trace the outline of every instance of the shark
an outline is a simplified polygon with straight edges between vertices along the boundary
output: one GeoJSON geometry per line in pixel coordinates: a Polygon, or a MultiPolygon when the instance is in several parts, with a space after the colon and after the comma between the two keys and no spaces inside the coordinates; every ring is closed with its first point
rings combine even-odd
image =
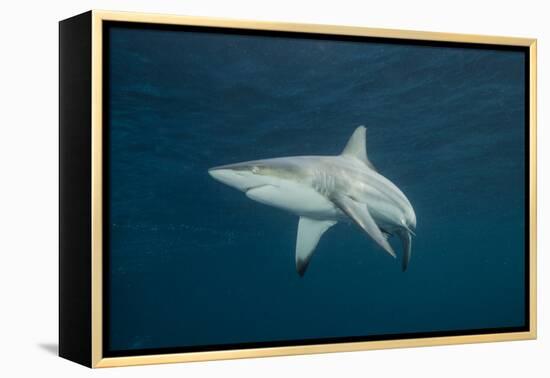
{"type": "Polygon", "coordinates": [[[416,228],[416,214],[409,200],[399,188],[376,169],[367,156],[367,130],[365,126],[358,126],[352,134],[341,154],[334,156],[301,156],[281,157],[243,162],[213,167],[207,170],[211,177],[220,182],[245,193],[249,199],[292,213],[299,217],[295,251],[295,263],[297,272],[301,277],[305,273],[321,237],[330,228],[340,222],[351,222],[370,237],[382,250],[396,259],[396,254],[388,240],[393,236],[399,237],[402,247],[401,270],[406,271],[411,257],[411,241],[416,228]]]}

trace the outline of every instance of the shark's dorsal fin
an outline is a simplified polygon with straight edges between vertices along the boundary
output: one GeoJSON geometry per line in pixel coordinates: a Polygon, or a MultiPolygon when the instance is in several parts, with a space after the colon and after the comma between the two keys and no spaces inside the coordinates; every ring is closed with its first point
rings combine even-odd
{"type": "Polygon", "coordinates": [[[336,223],[335,221],[323,220],[316,220],[305,217],[300,217],[298,228],[296,246],[296,268],[299,275],[303,276],[307,268],[312,255],[323,233],[336,223]]]}
{"type": "Polygon", "coordinates": [[[356,129],[348,141],[348,142],[342,153],[343,156],[348,156],[356,158],[362,161],[373,170],[377,170],[368,159],[366,147],[366,126],[360,126],[356,128],[356,129]]]}
{"type": "Polygon", "coordinates": [[[396,255],[388,241],[372,217],[366,204],[358,202],[346,195],[339,194],[334,196],[331,198],[334,204],[363,230],[375,241],[389,254],[395,258],[396,255]]]}

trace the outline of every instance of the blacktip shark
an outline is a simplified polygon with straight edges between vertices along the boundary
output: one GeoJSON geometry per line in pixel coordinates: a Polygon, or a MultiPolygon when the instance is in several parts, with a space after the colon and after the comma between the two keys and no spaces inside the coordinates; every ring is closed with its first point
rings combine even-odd
{"type": "Polygon", "coordinates": [[[342,153],[336,156],[306,156],[284,157],[252,161],[220,166],[209,169],[209,174],[215,179],[246,194],[252,200],[288,211],[299,216],[295,256],[297,273],[301,276],[305,273],[311,258],[322,235],[331,227],[341,221],[351,221],[370,236],[382,249],[395,258],[396,254],[387,239],[396,234],[401,240],[403,249],[402,270],[406,271],[411,255],[411,238],[416,227],[416,216],[412,205],[400,189],[388,179],[380,174],[367,157],[366,142],[366,128],[360,125],[352,135],[342,153]]]}

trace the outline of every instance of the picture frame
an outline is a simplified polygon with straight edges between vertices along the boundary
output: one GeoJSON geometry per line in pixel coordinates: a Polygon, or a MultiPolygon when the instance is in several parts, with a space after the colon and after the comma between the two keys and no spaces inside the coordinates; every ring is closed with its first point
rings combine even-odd
{"type": "MultiPolygon", "coordinates": [[[[321,25],[146,14],[139,13],[92,11],[59,22],[59,114],[60,118],[59,351],[60,356],[88,367],[103,367],[536,339],[536,39],[321,25]],[[208,310],[208,317],[205,308],[196,304],[204,304],[204,300],[190,299],[184,308],[164,304],[171,303],[175,295],[167,282],[154,288],[155,283],[144,278],[146,275],[173,275],[170,282],[174,286],[173,277],[181,277],[177,270],[168,272],[162,270],[176,261],[185,265],[187,262],[195,270],[207,274],[206,266],[195,266],[189,259],[195,259],[197,254],[184,257],[160,256],[155,253],[167,239],[159,233],[153,238],[151,232],[158,232],[153,224],[146,230],[135,219],[139,218],[139,213],[131,213],[127,208],[136,208],[136,203],[125,204],[120,198],[135,194],[144,204],[152,197],[146,194],[146,190],[160,193],[156,186],[152,190],[144,180],[146,176],[139,176],[137,169],[151,163],[153,160],[143,160],[142,164],[138,159],[154,151],[154,154],[172,151],[173,145],[158,144],[152,150],[147,141],[156,140],[158,128],[146,129],[154,134],[147,134],[144,128],[127,129],[138,124],[128,117],[150,106],[148,114],[157,117],[148,120],[162,125],[169,141],[178,140],[183,151],[190,146],[182,143],[198,136],[175,125],[178,119],[174,114],[193,114],[201,121],[209,114],[220,114],[203,104],[208,101],[216,101],[217,106],[228,104],[235,98],[246,95],[244,102],[264,104],[283,98],[286,102],[276,109],[294,109],[294,117],[298,117],[303,106],[295,105],[296,98],[287,93],[296,93],[303,89],[293,81],[292,87],[277,88],[282,91],[272,95],[267,88],[261,91],[253,86],[257,79],[260,82],[264,71],[258,68],[256,59],[261,55],[251,58],[250,51],[259,51],[267,56],[263,61],[264,67],[284,65],[289,54],[296,54],[299,50],[288,47],[298,40],[305,54],[300,58],[308,64],[286,67],[289,70],[306,76],[310,72],[317,72],[335,61],[331,60],[334,56],[346,56],[349,45],[358,51],[365,46],[377,46],[381,48],[367,58],[377,62],[377,69],[381,78],[379,92],[391,82],[393,75],[383,75],[389,57],[397,61],[397,68],[403,75],[419,75],[420,79],[434,83],[430,71],[418,66],[418,70],[398,63],[404,53],[393,50],[403,47],[420,62],[423,55],[435,49],[433,60],[439,62],[437,67],[460,63],[459,69],[472,74],[471,82],[478,83],[488,72],[506,72],[502,77],[510,78],[505,86],[496,88],[500,83],[498,74],[491,81],[484,84],[488,89],[473,88],[470,93],[486,96],[494,108],[470,109],[473,115],[494,111],[503,115],[507,127],[487,126],[488,140],[465,146],[473,151],[511,130],[505,141],[495,142],[494,151],[509,148],[512,153],[509,157],[498,157],[503,164],[524,180],[516,180],[506,188],[512,188],[509,193],[496,184],[502,181],[491,181],[486,194],[487,197],[514,199],[512,215],[501,213],[487,215],[487,219],[510,217],[510,226],[504,232],[517,238],[509,241],[510,255],[501,263],[494,263],[496,257],[464,264],[463,269],[471,269],[469,276],[490,287],[483,292],[489,299],[498,297],[499,290],[512,290],[514,303],[495,298],[496,307],[507,310],[503,319],[496,319],[489,313],[481,319],[479,315],[471,315],[471,323],[486,325],[468,329],[464,324],[457,328],[433,329],[423,323],[411,320],[410,323],[399,323],[401,328],[387,328],[369,334],[344,334],[343,328],[331,330],[326,320],[319,320],[307,338],[301,338],[301,330],[289,330],[280,340],[272,335],[281,335],[265,331],[268,323],[261,323],[255,331],[262,336],[257,338],[254,332],[243,335],[238,332],[240,326],[244,327],[236,314],[246,312],[256,304],[250,302],[238,301],[239,294],[224,294],[222,299],[228,301],[230,299],[237,302],[229,302],[214,315],[208,310]],[[181,68],[174,72],[185,72],[186,68],[208,67],[201,71],[188,72],[188,75],[173,82],[189,83],[190,93],[170,92],[167,95],[162,88],[168,88],[171,81],[166,70],[173,69],[176,62],[181,68]],[[204,95],[200,117],[195,114],[199,111],[192,106],[171,114],[172,120],[162,116],[175,99],[194,98],[194,95],[204,95]],[[235,324],[234,332],[223,336],[217,332],[207,333],[203,328],[215,322],[216,316],[222,319],[230,311],[235,318],[226,324],[235,324]],[[146,64],[154,72],[154,80],[165,80],[164,87],[151,87],[150,82],[135,82],[129,80],[141,77],[133,64],[146,64]],[[151,303],[157,303],[167,318],[162,337],[156,337],[160,322],[158,316],[142,315],[139,306],[143,306],[145,314],[151,303]],[[212,100],[212,87],[224,87],[224,78],[230,77],[227,72],[233,72],[236,78],[231,91],[226,92],[226,97],[212,100]],[[325,60],[317,59],[315,66],[306,57],[312,43],[320,52],[314,57],[327,57],[324,43],[330,43],[330,48],[342,49],[325,60]],[[186,35],[182,50],[147,50],[151,55],[141,55],[136,52],[142,44],[145,46],[173,47],[174,41],[182,41],[183,35],[186,35]],[[491,274],[504,277],[506,273],[512,276],[510,288],[491,286],[491,274]],[[166,314],[178,308],[187,314],[188,327],[177,328],[176,314],[172,316],[166,314]],[[119,245],[133,246],[125,250],[124,259],[112,261],[112,250],[115,241],[119,245]],[[225,42],[224,49],[238,52],[224,59],[219,58],[220,52],[207,49],[225,42]],[[129,172],[129,176],[138,175],[142,181],[133,186],[121,180],[121,172],[129,172]],[[480,60],[497,59],[499,66],[482,72],[480,60]],[[117,213],[132,214],[124,226],[134,231],[120,231],[120,225],[114,221],[125,218],[117,213]],[[141,317],[125,331],[117,333],[125,318],[130,325],[132,317],[141,317]],[[201,328],[201,332],[193,334],[191,343],[183,337],[190,328],[201,328]],[[201,40],[203,33],[223,37],[223,41],[201,40]],[[147,297],[155,299],[155,302],[140,302],[144,297],[143,290],[151,290],[147,297]],[[441,51],[460,52],[450,58],[441,58],[441,51]],[[129,274],[124,264],[132,264],[139,255],[142,259],[132,267],[129,274]],[[141,133],[142,142],[125,140],[141,133]],[[155,60],[159,55],[170,58],[161,64],[155,60]],[[490,56],[480,58],[473,53],[491,52],[490,56]],[[132,46],[135,50],[125,49],[123,55],[119,46],[132,46]],[[277,42],[277,50],[263,50],[277,42]],[[194,74],[202,78],[198,82],[190,82],[194,74]],[[126,127],[117,134],[113,134],[115,127],[126,127]],[[233,67],[234,71],[223,71],[225,65],[233,67]],[[152,262],[162,260],[164,265],[154,265],[152,262]],[[148,33],[140,34],[138,39],[132,36],[146,30],[148,33]],[[210,66],[206,63],[219,59],[215,65],[210,66]],[[200,81],[208,74],[209,82],[200,81]],[[132,298],[120,304],[121,298],[132,298]],[[217,75],[216,72],[224,72],[226,76],[217,75]],[[116,284],[117,291],[115,296],[113,287],[116,284]],[[276,61],[270,59],[279,54],[276,61]],[[113,168],[117,162],[125,162],[113,168]],[[124,171],[123,169],[135,169],[135,171],[124,171]],[[123,34],[112,30],[123,30],[123,34]],[[519,144],[517,134],[523,142],[519,144]],[[414,331],[401,331],[401,329],[410,329],[414,331]],[[261,97],[267,93],[271,96],[261,97]]],[[[285,277],[286,284],[312,294],[312,287],[305,289],[309,274],[304,275],[306,268],[323,232],[337,222],[323,220],[325,223],[312,225],[302,220],[301,216],[296,250],[296,271],[291,260],[289,270],[280,269],[273,273],[265,266],[262,275],[275,281],[285,277]],[[307,228],[323,227],[305,256],[300,256],[300,231],[307,228]]],[[[409,257],[403,257],[403,269],[406,269],[410,258],[410,243],[414,233],[411,220],[399,231],[380,226],[382,233],[368,224],[369,219],[377,217],[360,214],[354,207],[354,197],[336,193],[329,198],[340,216],[351,218],[351,223],[360,226],[375,243],[369,244],[363,239],[365,254],[380,254],[375,252],[377,244],[383,247],[378,249],[395,254],[391,245],[386,244],[390,236],[408,237],[409,257]]],[[[170,227],[179,229],[181,231],[179,239],[169,239],[171,243],[180,243],[190,251],[193,247],[207,250],[213,246],[209,244],[217,237],[215,247],[222,251],[227,248],[239,230],[236,224],[234,231],[224,231],[222,238],[220,229],[212,225],[207,232],[198,227],[212,221],[210,217],[200,224],[172,222],[170,227]],[[207,235],[202,235],[192,242],[183,243],[188,234],[180,229],[194,227],[195,233],[206,232],[207,235]]],[[[269,152],[287,152],[282,148],[272,146],[276,143],[272,136],[263,140],[260,136],[247,134],[253,125],[237,128],[235,123],[223,126],[221,123],[211,130],[227,130],[227,135],[216,139],[214,145],[207,148],[208,154],[203,155],[212,158],[216,151],[232,151],[234,155],[218,156],[216,160],[223,170],[244,170],[226,165],[234,162],[229,156],[237,156],[236,151],[241,151],[245,145],[236,138],[231,149],[221,147],[226,146],[231,134],[236,134],[247,140],[246,144],[261,144],[269,147],[269,152]]],[[[368,143],[369,159],[364,151],[365,130],[358,123],[347,122],[345,131],[332,139],[340,138],[338,143],[334,142],[334,150],[325,152],[328,155],[344,148],[344,135],[350,136],[356,130],[342,154],[351,155],[367,164],[371,168],[370,159],[377,147],[368,143]]],[[[290,126],[282,133],[284,141],[294,139],[302,148],[306,140],[297,138],[309,134],[319,126],[322,130],[341,130],[343,119],[336,116],[329,121],[320,104],[326,104],[326,92],[319,92],[318,97],[324,100],[308,105],[320,113],[308,130],[292,133],[290,126]]],[[[238,187],[234,179],[222,175],[229,174],[225,171],[221,173],[212,168],[208,171],[212,177],[208,177],[206,170],[199,167],[213,193],[221,197],[212,199],[211,206],[223,206],[223,198],[231,189],[216,182],[217,180],[229,186],[238,187]]],[[[368,123],[375,121],[364,119],[370,133],[381,140],[386,119],[391,119],[391,114],[400,110],[393,108],[380,117],[378,128],[368,123]]],[[[162,178],[175,179],[171,175],[178,172],[180,184],[190,179],[177,169],[179,163],[186,160],[168,160],[174,164],[162,168],[162,178]]],[[[178,290],[184,301],[193,297],[192,292],[199,290],[192,282],[182,281],[178,290]]],[[[342,316],[343,308],[358,310],[358,305],[350,300],[331,303],[340,303],[341,308],[331,306],[332,316],[342,316]]],[[[256,309],[251,311],[266,314],[272,307],[275,314],[279,309],[288,305],[283,299],[274,308],[272,302],[258,300],[258,305],[266,306],[261,311],[256,309]]],[[[248,198],[215,214],[216,219],[253,203],[248,198]]],[[[411,142],[410,152],[404,156],[410,157],[413,152],[420,153],[434,147],[420,142],[411,142]]],[[[411,201],[416,209],[416,215],[429,213],[432,207],[420,201],[411,201]],[[417,206],[422,204],[420,213],[417,206]]],[[[440,82],[436,84],[440,89],[455,85],[456,92],[470,90],[457,84],[459,82],[470,83],[462,77],[455,84],[440,82]]],[[[476,166],[495,171],[497,169],[485,163],[493,157],[484,152],[477,152],[488,160],[475,160],[476,166]]],[[[158,207],[158,202],[154,202],[160,218],[178,213],[170,210],[171,205],[158,207]]],[[[217,290],[225,286],[220,282],[212,286],[217,288],[200,288],[213,297],[213,302],[222,301],[219,297],[216,301],[217,290]]],[[[464,299],[460,309],[478,309],[478,299],[464,299]]],[[[284,86],[285,73],[279,72],[268,81],[270,86],[278,83],[284,86]]],[[[269,194],[269,199],[258,193],[258,199],[248,192],[252,186],[244,190],[248,197],[267,204],[275,194],[269,194]]],[[[278,314],[281,324],[269,323],[275,330],[288,325],[288,319],[282,316],[290,311],[278,314]]],[[[425,281],[430,279],[413,275],[407,282],[414,287],[414,283],[424,280],[423,287],[432,286],[425,281]]],[[[255,169],[275,169],[265,162],[245,167],[255,173],[255,169]]],[[[392,85],[411,85],[411,96],[420,95],[413,82],[393,83],[392,85]]],[[[502,225],[482,231],[496,238],[502,225]]],[[[339,87],[338,72],[333,77],[335,80],[330,85],[335,91],[344,89],[339,87]]],[[[363,118],[362,107],[346,110],[346,114],[357,114],[363,118]]],[[[236,292],[244,289],[238,285],[246,285],[240,280],[231,281],[236,292]]],[[[390,309],[400,309],[405,307],[380,308],[380,317],[392,311],[390,309]]],[[[376,275],[373,271],[361,266],[363,277],[376,275]]],[[[365,101],[364,106],[372,110],[382,106],[365,101]]],[[[353,235],[360,234],[351,227],[340,234],[353,235]]],[[[471,246],[473,252],[476,248],[492,251],[490,245],[471,246]]],[[[295,232],[295,225],[288,225],[285,237],[295,232]]],[[[347,67],[358,72],[356,77],[361,77],[361,67],[353,65],[347,67]]],[[[200,122],[192,125],[190,120],[186,124],[188,128],[200,129],[200,122]]],[[[410,138],[424,132],[421,124],[415,133],[410,132],[410,138]]],[[[284,297],[285,291],[270,287],[271,293],[278,293],[284,297]]],[[[424,102],[424,108],[435,113],[434,106],[424,102]]],[[[266,234],[255,234],[256,240],[272,237],[266,234]]],[[[443,290],[429,298],[441,298],[446,295],[443,290]]],[[[273,116],[273,109],[266,107],[263,114],[273,116]]],[[[240,117],[253,111],[243,106],[240,117]]],[[[320,280],[327,280],[327,272],[315,276],[320,280]]],[[[476,288],[468,288],[464,298],[472,295],[476,288]]],[[[245,274],[255,268],[235,271],[234,274],[245,274]]],[[[472,188],[480,183],[475,181],[477,176],[468,176],[472,180],[472,188]]],[[[322,306],[323,296],[318,293],[319,298],[315,305],[322,306]]],[[[440,119],[442,125],[447,124],[441,120],[451,117],[447,112],[440,119]]],[[[377,304],[383,306],[388,303],[379,297],[377,304]]],[[[425,314],[436,317],[434,310],[426,310],[425,314]]],[[[249,160],[271,157],[267,156],[250,156],[249,160]]],[[[231,114],[236,107],[229,107],[224,114],[231,114]]],[[[260,211],[258,206],[248,210],[251,213],[260,211]]],[[[399,268],[392,275],[402,278],[399,268]]],[[[221,275],[209,275],[214,280],[221,279],[221,275]]],[[[456,309],[452,304],[445,304],[450,311],[456,309]]],[[[313,79],[299,82],[311,85],[313,79]]],[[[281,256],[277,263],[289,261],[281,256]]],[[[259,294],[250,294],[250,298],[260,298],[259,294]]],[[[200,202],[200,199],[189,199],[190,203],[200,202]]],[[[407,244],[404,241],[403,254],[406,254],[407,244]]],[[[479,126],[469,128],[470,131],[480,129],[479,126]]],[[[144,221],[151,212],[144,212],[144,221]]],[[[458,66],[448,66],[455,72],[458,66]]],[[[276,247],[289,253],[288,248],[276,247]]],[[[436,306],[438,303],[430,302],[428,306],[436,306]]],[[[457,134],[465,128],[457,127],[457,134]]],[[[200,257],[209,264],[208,257],[200,257]]],[[[300,320],[302,327],[308,320],[300,320]]],[[[451,271],[459,277],[460,271],[451,271]]],[[[351,323],[348,333],[357,321],[351,323]]],[[[308,144],[305,147],[317,152],[308,144]]],[[[430,97],[432,92],[422,92],[430,97]]],[[[458,257],[448,257],[456,262],[458,257]]],[[[266,214],[268,207],[261,207],[266,214]]],[[[297,302],[304,298],[297,295],[297,302]]],[[[203,136],[209,135],[206,128],[203,136]]],[[[253,188],[264,187],[265,183],[253,188]]],[[[175,159],[173,152],[169,159],[175,159]]],[[[468,164],[475,164],[471,158],[468,164]]],[[[260,219],[265,213],[258,213],[260,219]]],[[[335,107],[333,112],[340,115],[335,107]]],[[[294,240],[284,241],[293,244],[294,240]]],[[[285,156],[284,153],[272,155],[285,156]]],[[[340,288],[342,294],[346,287],[340,288]]],[[[254,115],[255,119],[263,115],[254,115]]],[[[349,119],[356,121],[353,115],[349,119]]],[[[188,268],[185,274],[191,274],[188,268]]],[[[336,249],[338,244],[331,244],[336,249]]],[[[328,76],[311,76],[316,78],[328,76]]],[[[376,166],[378,161],[372,159],[376,166]]]]}

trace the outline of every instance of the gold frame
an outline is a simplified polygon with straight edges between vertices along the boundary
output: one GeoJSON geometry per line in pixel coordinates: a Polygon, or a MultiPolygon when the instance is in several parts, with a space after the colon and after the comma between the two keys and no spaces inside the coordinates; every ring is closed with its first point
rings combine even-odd
{"type": "Polygon", "coordinates": [[[413,31],[329,25],[282,23],[168,15],[103,11],[93,10],[92,15],[92,262],[92,367],[108,367],[242,358],[367,350],[378,349],[503,341],[536,339],[536,222],[536,155],[536,39],[413,31]],[[437,41],[520,46],[528,47],[530,55],[530,101],[529,106],[530,128],[530,236],[530,278],[530,331],[518,332],[392,340],[261,348],[236,350],[220,350],[216,351],[103,358],[102,349],[102,173],[102,21],[114,21],[197,26],[210,26],[232,28],[361,36],[437,41]]]}

